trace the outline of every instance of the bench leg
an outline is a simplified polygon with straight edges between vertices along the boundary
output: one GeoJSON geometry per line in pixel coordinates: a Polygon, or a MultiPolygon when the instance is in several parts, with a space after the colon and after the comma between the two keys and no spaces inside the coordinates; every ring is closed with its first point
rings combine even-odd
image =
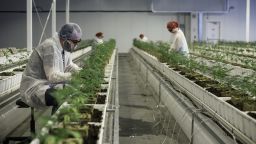
{"type": "Polygon", "coordinates": [[[31,107],[31,114],[30,127],[30,132],[34,134],[35,134],[35,123],[34,112],[34,108],[31,107]]]}

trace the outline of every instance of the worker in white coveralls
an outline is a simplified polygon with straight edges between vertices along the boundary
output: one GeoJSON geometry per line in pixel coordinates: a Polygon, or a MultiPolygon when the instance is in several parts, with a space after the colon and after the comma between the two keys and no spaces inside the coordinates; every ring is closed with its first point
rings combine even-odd
{"type": "Polygon", "coordinates": [[[103,39],[104,37],[102,32],[99,32],[95,34],[96,39],[95,37],[96,44],[101,44],[105,41],[103,39]]]}
{"type": "Polygon", "coordinates": [[[146,42],[148,42],[148,39],[144,34],[140,34],[139,36],[141,41],[146,42]]]}
{"type": "Polygon", "coordinates": [[[37,47],[33,51],[28,61],[25,71],[23,72],[21,84],[20,89],[20,93],[23,101],[32,107],[37,108],[41,108],[47,106],[53,106],[53,111],[58,108],[58,104],[56,100],[53,96],[53,92],[55,91],[57,87],[63,87],[64,83],[71,80],[71,73],[82,69],[72,62],[71,56],[71,52],[76,48],[78,43],[81,42],[82,32],[78,24],[72,23],[67,24],[63,25],[59,33],[51,38],[47,39],[37,47]]]}
{"type": "Polygon", "coordinates": [[[189,51],[186,39],[183,32],[182,31],[179,27],[179,26],[178,22],[174,21],[171,21],[167,23],[167,28],[169,31],[170,32],[174,35],[172,44],[171,45],[169,51],[174,51],[179,53],[187,57],[189,57],[189,51]]]}

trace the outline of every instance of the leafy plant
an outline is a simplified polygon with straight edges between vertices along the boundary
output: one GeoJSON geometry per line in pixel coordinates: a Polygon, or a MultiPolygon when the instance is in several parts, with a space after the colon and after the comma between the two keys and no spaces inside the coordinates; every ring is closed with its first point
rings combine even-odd
{"type": "Polygon", "coordinates": [[[67,128],[67,124],[73,122],[78,122],[82,116],[80,112],[81,107],[83,107],[88,102],[91,97],[95,97],[100,88],[101,83],[103,82],[104,74],[104,69],[110,58],[112,54],[115,47],[115,40],[111,39],[108,41],[104,42],[104,44],[96,46],[89,59],[84,62],[83,68],[80,72],[72,74],[72,78],[70,83],[66,84],[64,88],[57,90],[54,94],[54,96],[60,104],[64,102],[69,102],[70,106],[59,109],[59,113],[55,115],[56,119],[48,118],[50,120],[54,123],[58,124],[59,123],[63,123],[64,128],[55,128],[49,125],[50,133],[43,135],[37,135],[41,140],[46,143],[51,142],[57,143],[64,142],[69,138],[73,138],[78,139],[78,143],[82,143],[81,133],[75,131],[69,128],[67,128]]]}

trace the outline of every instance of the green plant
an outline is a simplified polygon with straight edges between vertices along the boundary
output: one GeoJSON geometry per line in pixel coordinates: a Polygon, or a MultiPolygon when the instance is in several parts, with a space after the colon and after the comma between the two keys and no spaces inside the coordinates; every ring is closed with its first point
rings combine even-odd
{"type": "MultiPolygon", "coordinates": [[[[207,65],[206,63],[202,62],[198,62],[194,60],[195,55],[189,59],[183,57],[174,52],[167,53],[166,50],[160,48],[161,45],[152,42],[146,44],[148,45],[137,43],[137,47],[147,52],[150,50],[143,46],[151,47],[150,53],[155,53],[159,56],[164,56],[169,58],[167,62],[171,67],[176,68],[180,71],[184,69],[187,74],[199,71],[200,73],[205,74],[211,77],[221,83],[217,83],[216,88],[221,88],[228,91],[236,89],[233,95],[232,99],[236,101],[238,99],[239,103],[243,105],[243,103],[250,101],[247,107],[251,107],[254,103],[255,105],[255,100],[253,101],[251,96],[256,96],[256,87],[255,89],[256,78],[255,74],[245,76],[241,75],[237,75],[233,76],[229,74],[232,69],[225,67],[226,59],[227,54],[222,54],[222,52],[218,53],[211,53],[207,50],[199,47],[197,43],[194,44],[194,48],[204,54],[203,56],[208,57],[216,61],[216,62],[211,65],[207,65]],[[222,61],[224,63],[218,63],[222,61]]],[[[241,63],[250,63],[256,68],[255,62],[250,58],[243,59],[229,53],[230,57],[233,61],[238,61],[241,63]]],[[[238,47],[230,47],[233,49],[238,50],[238,47]]],[[[224,49],[226,47],[220,47],[224,49]]],[[[203,55],[198,56],[201,57],[203,55]]]]}
{"type": "Polygon", "coordinates": [[[93,41],[95,40],[91,39],[86,39],[88,40],[83,40],[78,44],[78,48],[75,50],[79,50],[85,48],[89,46],[92,46],[93,45],[93,41]]]}
{"type": "Polygon", "coordinates": [[[221,81],[225,80],[225,77],[228,76],[228,72],[229,72],[233,69],[229,69],[218,64],[219,65],[213,65],[215,66],[211,67],[212,70],[210,74],[213,76],[214,80],[218,80],[217,81],[219,80],[223,80],[221,81]]]}
{"type": "Polygon", "coordinates": [[[66,138],[75,138],[77,142],[77,144],[82,144],[83,142],[83,140],[81,136],[78,132],[75,132],[71,130],[63,128],[56,128],[51,130],[51,134],[47,135],[41,137],[42,142],[40,143],[47,144],[57,144],[66,143],[64,142],[68,139],[66,138]]]}
{"type": "Polygon", "coordinates": [[[77,122],[79,123],[80,119],[85,115],[80,113],[80,109],[85,106],[90,99],[96,96],[100,89],[100,86],[103,81],[104,75],[104,69],[110,58],[112,54],[115,47],[115,40],[111,39],[108,41],[104,42],[104,44],[96,46],[89,58],[84,63],[83,68],[80,72],[72,74],[72,78],[70,82],[62,89],[57,90],[54,94],[54,96],[60,104],[64,102],[68,102],[70,106],[59,109],[59,113],[55,115],[56,119],[49,118],[47,119],[53,121],[51,122],[58,125],[61,123],[63,124],[63,128],[55,128],[54,125],[48,126],[50,133],[43,135],[45,136],[39,135],[37,136],[44,142],[54,141],[54,143],[65,142],[67,139],[72,138],[78,139],[78,142],[81,143],[82,138],[81,133],[79,129],[84,130],[88,130],[88,126],[83,125],[79,125],[75,128],[70,128],[70,123],[77,122]]]}

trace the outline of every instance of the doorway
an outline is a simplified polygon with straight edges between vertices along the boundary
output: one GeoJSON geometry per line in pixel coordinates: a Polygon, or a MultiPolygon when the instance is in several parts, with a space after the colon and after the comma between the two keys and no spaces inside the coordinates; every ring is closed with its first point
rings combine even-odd
{"type": "Polygon", "coordinates": [[[208,21],[206,24],[206,38],[207,42],[216,44],[220,39],[220,22],[212,21],[208,21]]]}

